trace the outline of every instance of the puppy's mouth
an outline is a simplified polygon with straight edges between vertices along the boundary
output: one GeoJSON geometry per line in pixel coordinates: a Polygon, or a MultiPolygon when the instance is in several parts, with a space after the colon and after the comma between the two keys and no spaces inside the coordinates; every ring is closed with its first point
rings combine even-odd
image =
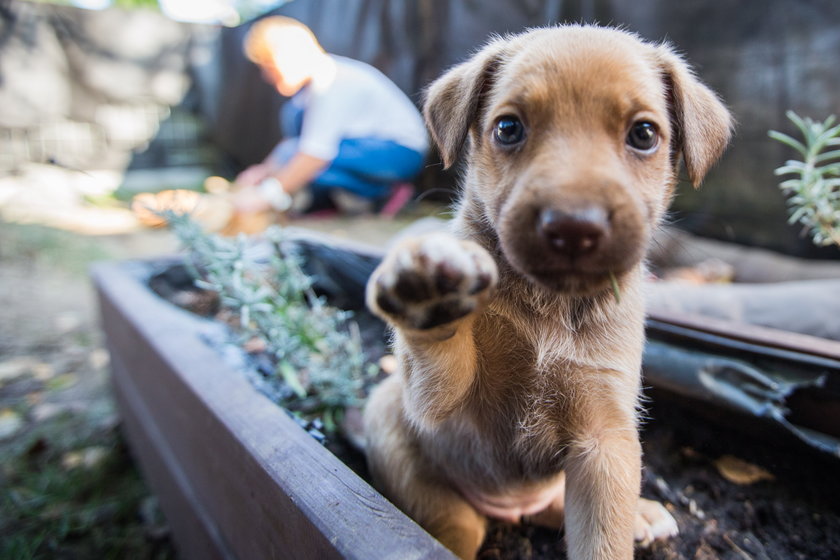
{"type": "Polygon", "coordinates": [[[620,277],[622,273],[608,272],[591,272],[557,269],[533,269],[526,271],[519,271],[534,283],[548,290],[565,293],[576,296],[593,296],[612,289],[613,279],[620,277]]]}

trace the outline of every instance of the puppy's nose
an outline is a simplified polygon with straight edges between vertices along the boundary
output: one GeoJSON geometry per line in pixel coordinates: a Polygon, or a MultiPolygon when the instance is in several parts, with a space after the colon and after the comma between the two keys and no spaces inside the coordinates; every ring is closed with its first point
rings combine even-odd
{"type": "Polygon", "coordinates": [[[609,217],[603,208],[595,206],[589,206],[578,210],[568,211],[553,209],[545,209],[540,213],[538,225],[539,234],[546,239],[553,250],[569,258],[581,257],[595,252],[603,239],[607,234],[609,227],[609,217]]]}

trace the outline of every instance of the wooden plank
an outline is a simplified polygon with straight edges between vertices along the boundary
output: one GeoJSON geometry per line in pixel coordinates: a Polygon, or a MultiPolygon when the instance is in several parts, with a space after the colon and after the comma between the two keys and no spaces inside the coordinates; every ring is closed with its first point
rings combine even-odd
{"type": "MultiPolygon", "coordinates": [[[[219,369],[220,363],[208,364],[206,357],[195,356],[185,341],[194,330],[187,325],[178,332],[170,330],[176,325],[165,311],[142,319],[138,329],[137,316],[126,316],[115,308],[123,302],[110,300],[103,307],[110,346],[119,350],[117,360],[125,366],[119,381],[136,400],[145,404],[145,423],[156,427],[162,438],[152,442],[160,455],[170,454],[177,466],[174,470],[186,473],[183,478],[171,473],[171,478],[182,479],[188,487],[182,492],[194,497],[194,516],[208,520],[207,533],[218,535],[235,558],[269,558],[299,549],[322,558],[339,557],[325,539],[257,463],[247,448],[202,397],[208,392],[215,401],[220,391],[228,391],[230,407],[241,408],[242,388],[225,383],[219,388],[213,378],[213,369],[219,369]],[[197,391],[185,381],[179,368],[185,365],[203,374],[210,371],[197,391]],[[172,341],[181,341],[184,353],[175,357],[157,347],[161,335],[172,341]],[[151,334],[142,330],[159,324],[161,330],[151,334]]],[[[268,419],[262,429],[283,438],[282,429],[268,419]]],[[[180,548],[191,548],[191,535],[177,535],[180,548]]],[[[127,297],[133,306],[144,304],[142,299],[127,297]]],[[[130,289],[115,289],[123,297],[130,296],[130,289]]],[[[231,378],[239,376],[236,371],[220,372],[231,378]]],[[[181,511],[167,512],[167,517],[177,517],[181,511]]],[[[134,313],[136,308],[132,307],[121,312],[134,313]]],[[[155,488],[163,496],[165,489],[155,488]]],[[[151,310],[145,307],[141,314],[151,310]]]]}
{"type": "Polygon", "coordinates": [[[159,431],[152,414],[146,409],[131,383],[130,377],[121,361],[118,350],[111,350],[111,365],[114,394],[120,411],[122,430],[131,443],[133,454],[139,462],[144,476],[151,484],[155,491],[172,533],[176,536],[175,543],[182,558],[199,558],[209,560],[221,559],[234,557],[213,523],[192,492],[188,476],[181,468],[159,431]]]}
{"type": "Polygon", "coordinates": [[[732,322],[699,315],[674,312],[651,311],[648,315],[649,319],[710,334],[758,345],[836,360],[840,360],[840,342],[807,335],[759,326],[732,322]]]}
{"type": "Polygon", "coordinates": [[[186,474],[189,494],[215,525],[215,530],[237,558],[303,557],[308,558],[452,558],[450,553],[310,437],[281,410],[251,387],[244,376],[222,363],[218,354],[201,341],[196,329],[209,323],[191,316],[155,296],[138,281],[136,265],[99,265],[94,274],[101,294],[104,323],[110,343],[123,367],[118,374],[124,395],[132,394],[148,408],[144,421],[154,423],[164,441],[150,444],[167,448],[186,474]]]}

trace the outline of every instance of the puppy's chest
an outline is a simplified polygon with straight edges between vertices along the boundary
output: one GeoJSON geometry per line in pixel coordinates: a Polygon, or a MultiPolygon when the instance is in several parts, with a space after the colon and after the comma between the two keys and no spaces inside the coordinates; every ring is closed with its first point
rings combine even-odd
{"type": "Polygon", "coordinates": [[[576,372],[592,359],[587,345],[596,344],[589,333],[570,329],[559,322],[526,321],[500,315],[486,315],[479,323],[474,333],[478,363],[478,376],[477,391],[484,393],[482,398],[493,400],[508,400],[523,397],[532,402],[556,403],[558,396],[572,389],[578,381],[576,372]]]}
{"type": "Polygon", "coordinates": [[[533,366],[526,371],[521,370],[517,372],[521,377],[514,381],[514,386],[491,395],[486,395],[482,401],[493,403],[492,411],[483,406],[482,415],[495,425],[491,429],[503,434],[503,438],[511,450],[526,455],[541,455],[547,453],[553,455],[568,442],[573,423],[573,396],[576,391],[573,384],[561,365],[556,364],[550,370],[545,363],[533,366]]]}
{"type": "Polygon", "coordinates": [[[497,321],[495,336],[487,335],[476,337],[479,360],[479,372],[470,414],[474,428],[483,432],[482,439],[504,447],[511,458],[534,469],[550,472],[555,469],[569,438],[573,398],[579,387],[580,380],[575,371],[581,368],[579,361],[583,356],[574,333],[552,326],[541,332],[537,329],[528,330],[510,321],[497,321]]]}
{"type": "Polygon", "coordinates": [[[479,392],[459,414],[452,417],[443,432],[444,436],[437,441],[444,444],[437,449],[451,453],[444,462],[451,469],[456,464],[463,469],[458,478],[471,481],[479,488],[492,488],[502,485],[541,481],[554,475],[562,469],[565,449],[571,439],[568,420],[569,402],[561,385],[530,383],[521,378],[498,384],[491,389],[485,386],[486,393],[479,392]]]}

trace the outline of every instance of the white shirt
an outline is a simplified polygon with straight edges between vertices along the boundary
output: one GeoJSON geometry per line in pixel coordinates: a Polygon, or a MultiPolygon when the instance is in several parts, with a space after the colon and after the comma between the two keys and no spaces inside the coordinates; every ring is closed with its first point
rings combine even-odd
{"type": "Polygon", "coordinates": [[[398,87],[376,68],[362,62],[340,56],[330,55],[336,66],[336,73],[323,77],[315,76],[311,83],[290,101],[304,108],[304,120],[298,149],[303,153],[329,161],[337,156],[340,142],[345,139],[362,138],[374,138],[393,141],[401,145],[423,153],[428,149],[428,141],[423,120],[414,104],[398,87]]]}

